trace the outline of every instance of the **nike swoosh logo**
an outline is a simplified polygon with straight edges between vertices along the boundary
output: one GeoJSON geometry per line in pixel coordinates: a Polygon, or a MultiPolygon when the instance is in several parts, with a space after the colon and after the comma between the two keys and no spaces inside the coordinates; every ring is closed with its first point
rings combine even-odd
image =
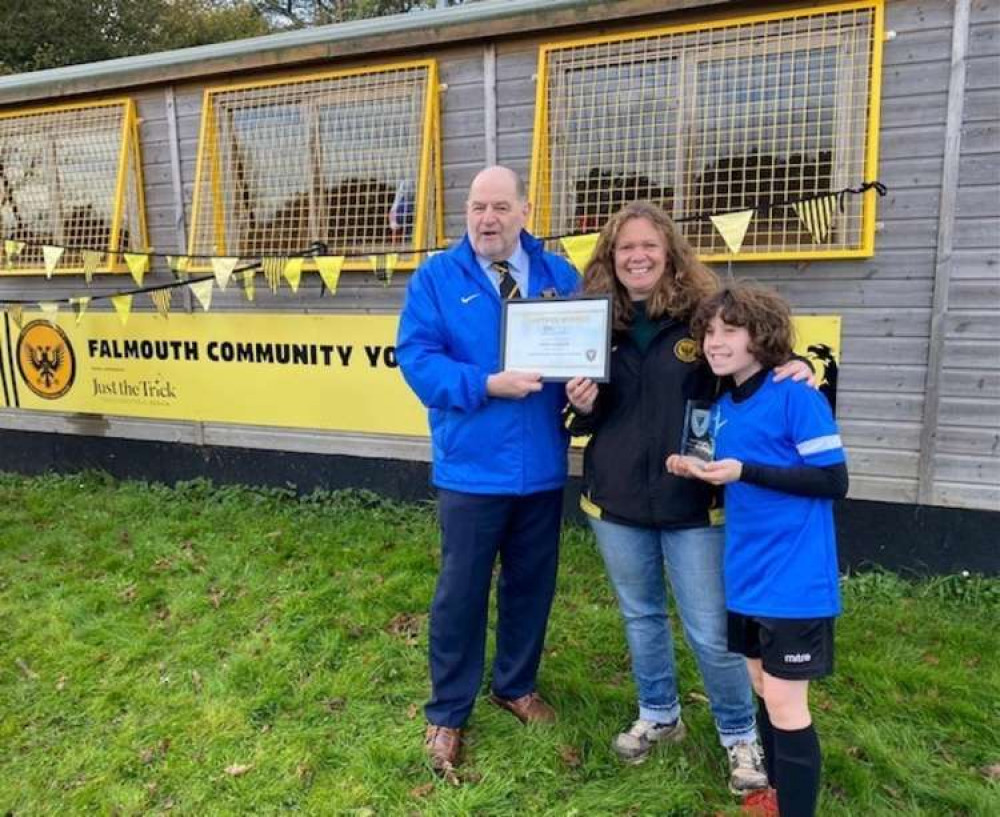
{"type": "Polygon", "coordinates": [[[462,304],[468,304],[472,300],[478,297],[482,293],[476,293],[466,296],[460,298],[462,304]]]}

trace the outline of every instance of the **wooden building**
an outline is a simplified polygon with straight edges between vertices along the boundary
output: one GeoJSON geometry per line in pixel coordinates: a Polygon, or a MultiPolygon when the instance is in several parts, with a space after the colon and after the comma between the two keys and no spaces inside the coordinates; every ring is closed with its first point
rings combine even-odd
{"type": "MultiPolygon", "coordinates": [[[[503,162],[530,178],[537,234],[556,236],[593,229],[625,199],[653,197],[679,217],[824,195],[879,180],[888,193],[846,194],[831,233],[819,243],[787,207],[760,208],[735,257],[707,222],[687,224],[688,236],[716,269],[775,285],[802,315],[837,315],[842,320],[837,413],[849,451],[852,488],[839,516],[848,560],[948,570],[1000,567],[1000,80],[1000,7],[992,0],[875,0],[765,3],[718,0],[489,0],[481,3],[0,78],[0,238],[24,243],[0,271],[0,302],[55,300],[112,293],[134,286],[120,252],[155,251],[190,258],[190,275],[212,271],[206,256],[288,258],[322,240],[325,253],[347,257],[334,298],[307,261],[297,293],[258,284],[252,304],[238,285],[214,293],[211,314],[396,316],[419,252],[462,236],[464,195],[476,171],[503,162]],[[45,275],[44,244],[66,248],[50,277],[45,275]],[[85,282],[86,248],[102,251],[92,282],[85,282]],[[366,255],[391,259],[391,280],[366,255]]],[[[206,473],[218,479],[331,487],[358,485],[405,497],[426,495],[428,441],[419,435],[291,425],[25,408],[8,393],[0,412],[0,468],[25,471],[100,467],[118,474],[170,480],[206,473]]],[[[143,285],[175,281],[166,257],[156,254],[143,285]]],[[[173,315],[201,309],[186,289],[173,299],[173,315]]],[[[9,380],[15,380],[14,331],[7,315],[9,380]]],[[[236,399],[251,403],[260,396],[251,381],[236,399]]],[[[133,314],[153,311],[153,304],[136,299],[133,314]]],[[[112,309],[108,302],[92,301],[92,315],[112,309]]]]}

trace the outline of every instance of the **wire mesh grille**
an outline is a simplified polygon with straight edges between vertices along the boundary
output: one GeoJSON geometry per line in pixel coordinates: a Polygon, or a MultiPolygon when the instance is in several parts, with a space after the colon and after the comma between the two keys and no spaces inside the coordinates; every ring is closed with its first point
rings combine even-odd
{"type": "MultiPolygon", "coordinates": [[[[95,106],[20,112],[0,116],[0,231],[4,237],[29,243],[11,265],[16,272],[36,272],[45,269],[41,246],[46,243],[66,248],[56,271],[70,271],[82,268],[81,250],[88,249],[118,252],[145,249],[147,241],[140,201],[141,175],[130,101],[119,101],[95,106]],[[119,186],[119,172],[124,167],[124,178],[119,186]]],[[[104,269],[118,258],[105,257],[104,269]]]]}
{"type": "Polygon", "coordinates": [[[428,63],[361,73],[337,74],[240,89],[206,91],[208,124],[200,152],[199,184],[196,189],[191,254],[225,254],[252,257],[301,253],[315,241],[323,241],[331,253],[394,252],[434,244],[430,203],[435,200],[434,172],[421,179],[421,157],[425,147],[425,118],[437,111],[427,100],[432,88],[432,65],[428,63]],[[415,236],[418,223],[424,225],[423,235],[415,236]],[[418,205],[426,217],[418,218],[418,205]]]}
{"type": "MultiPolygon", "coordinates": [[[[547,233],[595,230],[628,200],[654,199],[676,218],[738,210],[819,195],[864,182],[875,12],[871,6],[722,25],[701,30],[635,35],[548,48],[545,71],[548,111],[543,111],[542,152],[534,161],[542,170],[540,197],[547,233]]],[[[858,248],[862,241],[863,202],[859,197],[846,197],[844,212],[825,244],[817,246],[790,207],[775,207],[757,214],[747,232],[743,254],[858,248]]],[[[685,223],[685,232],[702,255],[726,252],[724,242],[708,221],[685,223]]]]}

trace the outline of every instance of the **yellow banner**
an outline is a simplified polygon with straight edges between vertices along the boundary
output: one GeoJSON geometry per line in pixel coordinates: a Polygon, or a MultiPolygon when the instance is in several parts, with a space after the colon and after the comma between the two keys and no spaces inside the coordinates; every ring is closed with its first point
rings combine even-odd
{"type": "MultiPolygon", "coordinates": [[[[55,327],[39,310],[25,309],[20,330],[9,315],[3,323],[0,371],[2,406],[33,410],[420,436],[427,435],[426,412],[402,379],[394,356],[398,320],[395,316],[172,313],[167,321],[152,313],[133,313],[124,328],[114,312],[59,313],[55,327]]],[[[829,398],[834,396],[840,355],[840,316],[807,316],[795,318],[797,353],[811,360],[829,398]]],[[[692,355],[694,341],[679,343],[676,354],[692,355]]]]}
{"type": "Polygon", "coordinates": [[[8,320],[4,331],[3,376],[4,405],[23,409],[347,431],[427,436],[426,412],[404,382],[397,366],[394,346],[398,320],[395,316],[328,316],[263,314],[171,313],[168,322],[152,313],[132,313],[124,328],[115,313],[87,311],[78,323],[69,315],[54,328],[37,310],[25,310],[21,332],[8,320]]]}

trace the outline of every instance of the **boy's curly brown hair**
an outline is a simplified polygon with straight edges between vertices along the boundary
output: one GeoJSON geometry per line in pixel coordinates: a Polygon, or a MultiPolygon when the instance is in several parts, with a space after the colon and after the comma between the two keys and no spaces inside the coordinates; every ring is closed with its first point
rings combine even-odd
{"type": "Polygon", "coordinates": [[[794,342],[794,332],[789,305],[780,295],[753,282],[745,281],[726,281],[719,291],[702,300],[695,311],[690,324],[692,335],[697,343],[699,355],[704,355],[703,344],[708,324],[717,315],[728,325],[746,328],[750,337],[749,352],[767,369],[781,365],[791,359],[794,342]]]}

